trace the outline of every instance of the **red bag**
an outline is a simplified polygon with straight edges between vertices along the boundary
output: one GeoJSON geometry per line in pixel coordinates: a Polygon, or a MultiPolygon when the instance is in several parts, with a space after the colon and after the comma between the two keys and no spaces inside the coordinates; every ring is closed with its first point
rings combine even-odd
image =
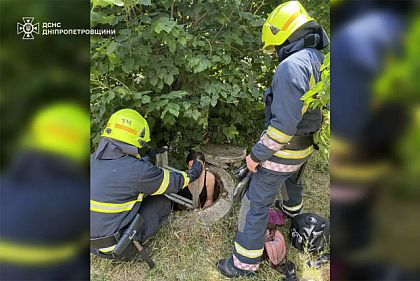
{"type": "Polygon", "coordinates": [[[276,266],[281,263],[284,259],[286,255],[286,246],[284,237],[279,231],[275,230],[267,230],[266,236],[265,249],[269,259],[274,266],[276,266]]]}

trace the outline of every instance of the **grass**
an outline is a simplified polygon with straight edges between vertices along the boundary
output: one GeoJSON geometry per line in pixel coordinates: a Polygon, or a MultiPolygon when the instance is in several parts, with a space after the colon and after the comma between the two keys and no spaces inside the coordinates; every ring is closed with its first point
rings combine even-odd
{"type": "MultiPolygon", "coordinates": [[[[152,253],[152,257],[156,263],[156,267],[151,271],[145,263],[117,263],[91,255],[91,280],[95,281],[108,280],[205,280],[213,281],[227,279],[217,272],[215,265],[217,261],[230,255],[236,230],[239,206],[235,206],[231,215],[223,220],[210,226],[206,226],[197,222],[186,221],[189,217],[184,213],[179,213],[172,215],[159,231],[149,242],[148,246],[152,253]]],[[[327,167],[316,154],[310,161],[303,179],[305,188],[304,195],[304,209],[309,212],[313,212],[329,218],[329,176],[327,167]]],[[[309,256],[298,252],[287,242],[288,259],[294,261],[298,268],[298,276],[307,280],[329,280],[329,265],[325,265],[319,269],[308,268],[305,264],[309,256]]],[[[257,275],[251,280],[281,280],[282,274],[271,268],[268,261],[263,261],[257,275]]],[[[288,220],[286,225],[279,228],[288,242],[290,221],[288,220]]],[[[246,277],[237,280],[248,280],[246,277]]]]}

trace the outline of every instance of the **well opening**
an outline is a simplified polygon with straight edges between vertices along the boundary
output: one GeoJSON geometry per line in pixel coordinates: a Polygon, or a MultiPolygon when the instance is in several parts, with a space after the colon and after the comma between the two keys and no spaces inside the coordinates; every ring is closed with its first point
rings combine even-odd
{"type": "MultiPolygon", "coordinates": [[[[215,185],[214,190],[213,203],[212,205],[207,208],[209,208],[213,207],[218,201],[221,198],[227,198],[228,196],[228,190],[225,188],[224,183],[225,182],[213,167],[207,167],[206,169],[210,172],[215,176],[215,185]]],[[[175,211],[179,211],[188,210],[190,211],[194,209],[190,209],[180,204],[176,203],[175,202],[174,209],[175,211]]],[[[200,208],[196,210],[199,211],[204,210],[200,208]]]]}
{"type": "MultiPolygon", "coordinates": [[[[193,210],[186,215],[190,218],[194,217],[206,224],[217,221],[228,215],[231,211],[233,204],[233,194],[235,186],[235,183],[232,176],[228,172],[229,165],[233,165],[235,166],[241,163],[245,156],[245,149],[236,146],[228,145],[216,145],[210,144],[203,147],[203,151],[206,156],[207,168],[214,175],[216,180],[214,197],[212,205],[205,209],[198,208],[194,209],[194,206],[197,206],[198,191],[198,186],[196,186],[195,193],[192,192],[196,203],[177,194],[170,194],[164,195],[175,202],[175,206],[182,206],[177,210],[193,210]]],[[[157,157],[157,165],[172,170],[177,170],[168,166],[168,155],[166,153],[157,157]]]]}

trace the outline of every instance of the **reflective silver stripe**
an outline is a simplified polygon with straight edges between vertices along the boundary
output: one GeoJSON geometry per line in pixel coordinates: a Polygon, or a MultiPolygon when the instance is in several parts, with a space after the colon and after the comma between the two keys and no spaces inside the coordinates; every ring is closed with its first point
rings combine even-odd
{"type": "Polygon", "coordinates": [[[298,170],[302,164],[294,165],[281,164],[270,161],[269,162],[268,160],[261,163],[261,166],[269,170],[270,170],[278,172],[293,172],[298,170]]]}
{"type": "Polygon", "coordinates": [[[284,144],[279,143],[276,141],[272,139],[266,134],[266,133],[262,135],[259,142],[268,148],[272,150],[277,151],[281,149],[284,145],[284,144]]]}
{"type": "Polygon", "coordinates": [[[245,270],[251,271],[255,271],[258,270],[259,266],[259,263],[253,264],[242,263],[233,253],[233,258],[235,267],[245,270]]]}

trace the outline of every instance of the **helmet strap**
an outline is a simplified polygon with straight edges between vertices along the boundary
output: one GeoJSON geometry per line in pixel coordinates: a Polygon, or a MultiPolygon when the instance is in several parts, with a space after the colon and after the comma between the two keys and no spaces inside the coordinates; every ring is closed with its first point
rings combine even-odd
{"type": "Polygon", "coordinates": [[[139,136],[140,138],[144,138],[145,136],[145,130],[147,129],[143,128],[139,136]]]}
{"type": "Polygon", "coordinates": [[[138,141],[141,146],[146,148],[150,148],[151,146],[146,142],[140,139],[138,140],[140,141],[138,141]]]}

